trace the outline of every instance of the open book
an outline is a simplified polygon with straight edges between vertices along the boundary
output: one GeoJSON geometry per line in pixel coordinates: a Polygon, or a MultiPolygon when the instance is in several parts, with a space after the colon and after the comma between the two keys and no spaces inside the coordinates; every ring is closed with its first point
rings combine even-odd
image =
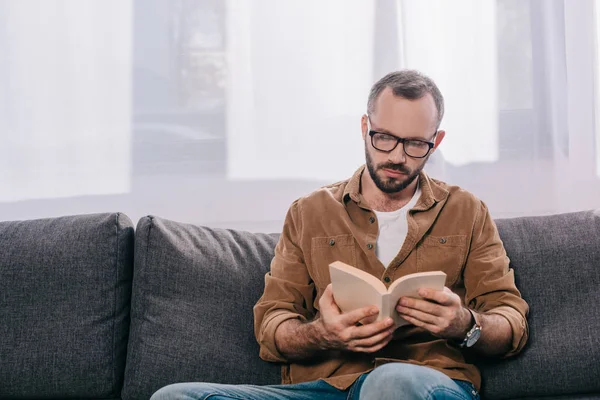
{"type": "Polygon", "coordinates": [[[400,317],[396,309],[399,299],[403,297],[421,298],[417,292],[420,288],[443,290],[446,278],[446,274],[442,271],[426,272],[410,274],[396,280],[386,289],[385,285],[374,276],[366,272],[339,261],[329,264],[334,299],[340,309],[344,312],[348,312],[358,308],[373,305],[377,306],[380,312],[376,320],[380,320],[390,317],[394,320],[396,328],[410,323],[400,317]]]}

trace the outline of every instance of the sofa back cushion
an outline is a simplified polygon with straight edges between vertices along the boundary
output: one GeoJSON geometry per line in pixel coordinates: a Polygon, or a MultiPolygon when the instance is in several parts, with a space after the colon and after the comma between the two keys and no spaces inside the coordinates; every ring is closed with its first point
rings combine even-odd
{"type": "Polygon", "coordinates": [[[105,398],[119,398],[124,371],[128,330],[134,234],[132,222],[124,214],[99,214],[17,222],[0,222],[0,398],[105,398]]]}
{"type": "MultiPolygon", "coordinates": [[[[268,384],[279,383],[280,371],[276,365],[260,361],[253,331],[252,308],[264,289],[264,275],[268,270],[278,236],[199,227],[148,217],[139,222],[136,234],[136,257],[133,289],[131,334],[123,395],[124,399],[146,399],[158,388],[171,383],[186,381],[268,384]]],[[[600,393],[600,334],[600,311],[596,306],[600,301],[600,213],[590,211],[560,215],[496,220],[497,225],[516,275],[517,285],[530,307],[529,323],[530,335],[528,344],[520,355],[506,360],[478,359],[477,363],[483,372],[483,398],[498,399],[560,395],[581,396],[585,393],[600,393]]]]}
{"type": "Polygon", "coordinates": [[[517,357],[501,361],[485,360],[481,362],[483,381],[483,397],[490,399],[568,395],[580,393],[600,393],[600,276],[600,212],[587,211],[559,215],[496,220],[496,222],[516,276],[517,286],[530,307],[529,321],[530,337],[524,351],[517,357]]]}
{"type": "Polygon", "coordinates": [[[146,217],[139,221],[136,231],[135,262],[133,287],[130,340],[122,399],[148,399],[156,390],[168,384],[187,381],[234,383],[275,384],[280,382],[280,367],[263,361],[258,357],[259,351],[253,332],[253,307],[264,289],[264,275],[268,271],[277,239],[276,235],[258,234],[229,230],[213,229],[184,224],[153,217],[146,217]]]}

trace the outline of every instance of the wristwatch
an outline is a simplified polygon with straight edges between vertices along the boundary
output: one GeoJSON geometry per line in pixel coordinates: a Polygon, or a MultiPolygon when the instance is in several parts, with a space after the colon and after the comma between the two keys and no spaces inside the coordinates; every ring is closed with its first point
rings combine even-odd
{"type": "Polygon", "coordinates": [[[460,348],[465,348],[465,347],[469,348],[473,346],[479,339],[481,334],[481,326],[476,317],[475,313],[471,309],[467,308],[470,313],[471,313],[473,324],[472,328],[468,331],[465,337],[462,341],[457,343],[460,348]]]}

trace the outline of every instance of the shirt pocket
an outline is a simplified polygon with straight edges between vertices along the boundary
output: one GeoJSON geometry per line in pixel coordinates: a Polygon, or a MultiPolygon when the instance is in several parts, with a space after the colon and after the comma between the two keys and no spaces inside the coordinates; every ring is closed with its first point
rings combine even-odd
{"type": "Polygon", "coordinates": [[[441,271],[445,272],[447,276],[445,285],[450,288],[458,281],[466,256],[466,235],[434,236],[430,235],[425,237],[417,248],[417,272],[441,271]]]}
{"type": "Polygon", "coordinates": [[[324,237],[316,237],[312,238],[311,247],[311,264],[309,271],[317,286],[324,289],[331,281],[329,271],[329,264],[339,260],[356,268],[356,248],[354,236],[350,234],[346,235],[335,235],[324,237]]]}

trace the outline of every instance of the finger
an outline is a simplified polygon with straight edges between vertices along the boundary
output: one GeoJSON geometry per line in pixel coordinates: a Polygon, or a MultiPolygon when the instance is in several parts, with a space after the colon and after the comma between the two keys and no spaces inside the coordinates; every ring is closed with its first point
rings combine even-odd
{"type": "Polygon", "coordinates": [[[418,327],[420,327],[434,334],[438,333],[438,329],[436,325],[433,325],[419,320],[410,316],[403,316],[404,319],[410,323],[418,327]]]}
{"type": "Polygon", "coordinates": [[[449,288],[447,292],[445,286],[444,290],[438,291],[440,290],[427,289],[423,288],[418,291],[418,294],[425,299],[435,302],[441,305],[451,305],[455,303],[453,296],[455,294],[449,290],[449,288]]]}
{"type": "Polygon", "coordinates": [[[357,326],[352,327],[350,332],[350,337],[353,339],[362,339],[371,337],[379,334],[387,330],[392,328],[394,323],[391,318],[387,318],[381,321],[377,321],[367,325],[357,326]]]}
{"type": "Polygon", "coordinates": [[[367,348],[375,346],[386,340],[394,334],[392,333],[396,330],[394,328],[390,328],[373,336],[361,339],[353,340],[347,346],[354,348],[360,347],[367,348]]]}
{"type": "Polygon", "coordinates": [[[322,298],[327,300],[328,302],[332,302],[334,301],[332,285],[331,283],[327,285],[322,295],[322,298]]]}
{"type": "Polygon", "coordinates": [[[349,312],[344,314],[341,321],[345,326],[353,326],[363,319],[373,317],[378,315],[379,311],[376,306],[366,306],[368,307],[363,307],[349,312]]]}
{"type": "Polygon", "coordinates": [[[400,315],[404,318],[407,316],[409,316],[423,322],[434,325],[439,325],[441,319],[437,316],[419,310],[401,306],[398,306],[397,309],[400,315]]]}
{"type": "Polygon", "coordinates": [[[319,301],[319,305],[321,306],[321,314],[324,308],[326,313],[333,313],[337,315],[341,314],[341,311],[337,305],[333,296],[332,284],[330,283],[325,289],[319,301]]]}
{"type": "Polygon", "coordinates": [[[398,306],[395,308],[400,312],[398,307],[404,307],[418,310],[432,315],[439,316],[443,316],[443,307],[440,305],[427,300],[416,299],[407,297],[404,297],[400,299],[398,306]]]}
{"type": "Polygon", "coordinates": [[[366,353],[371,353],[381,349],[386,346],[394,338],[393,331],[389,331],[382,336],[378,336],[379,340],[366,342],[357,342],[351,349],[351,351],[356,351],[366,353]]]}
{"type": "Polygon", "coordinates": [[[366,352],[373,352],[378,350],[386,346],[393,338],[393,334],[389,332],[385,332],[383,336],[378,337],[378,340],[374,341],[364,342],[362,341],[354,343],[352,347],[349,347],[349,350],[353,351],[366,352]]]}
{"type": "Polygon", "coordinates": [[[378,314],[376,314],[369,317],[364,318],[359,321],[357,325],[367,325],[372,323],[376,321],[378,316],[378,314]]]}

